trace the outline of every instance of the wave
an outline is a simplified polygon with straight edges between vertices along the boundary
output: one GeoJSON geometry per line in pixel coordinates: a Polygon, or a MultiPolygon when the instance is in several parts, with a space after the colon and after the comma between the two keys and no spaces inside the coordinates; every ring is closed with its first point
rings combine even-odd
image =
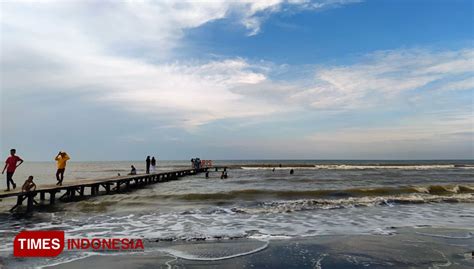
{"type": "Polygon", "coordinates": [[[374,164],[360,165],[338,164],[313,165],[301,164],[294,165],[284,165],[281,167],[273,165],[244,165],[240,166],[241,169],[250,170],[273,170],[271,169],[280,170],[294,169],[317,170],[355,170],[378,169],[391,169],[414,170],[420,170],[443,169],[474,169],[474,165],[454,164],[414,164],[374,164]]]}
{"type": "Polygon", "coordinates": [[[237,207],[232,209],[233,212],[238,213],[254,214],[277,213],[288,213],[298,211],[314,210],[321,209],[325,210],[349,208],[354,207],[389,206],[393,206],[399,204],[414,204],[437,203],[447,202],[448,203],[474,203],[474,196],[471,194],[456,194],[448,196],[412,194],[411,195],[393,196],[361,197],[354,197],[342,199],[304,199],[289,201],[265,202],[256,207],[237,207]]]}
{"type": "Polygon", "coordinates": [[[360,188],[345,189],[341,190],[336,189],[316,190],[276,190],[254,189],[235,190],[235,191],[211,193],[194,193],[166,195],[154,195],[154,198],[176,199],[192,201],[207,200],[231,200],[235,199],[250,200],[272,198],[290,199],[307,198],[314,198],[323,197],[330,198],[353,197],[369,197],[385,195],[417,194],[429,194],[436,195],[451,194],[474,193],[474,186],[468,185],[431,185],[429,186],[402,186],[398,187],[360,188]]]}

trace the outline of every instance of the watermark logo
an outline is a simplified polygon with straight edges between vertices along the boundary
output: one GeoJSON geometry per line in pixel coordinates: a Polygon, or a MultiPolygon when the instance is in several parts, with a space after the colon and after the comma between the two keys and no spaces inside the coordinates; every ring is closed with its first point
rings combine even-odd
{"type": "Polygon", "coordinates": [[[64,245],[64,231],[21,231],[14,239],[14,249],[13,253],[15,257],[54,257],[59,255],[63,251],[64,245]]]}
{"type": "Polygon", "coordinates": [[[64,249],[72,251],[144,251],[144,245],[142,239],[122,238],[73,238],[65,239],[65,235],[64,231],[22,231],[15,236],[13,244],[14,246],[13,253],[15,257],[54,257],[59,255],[64,249]]]}

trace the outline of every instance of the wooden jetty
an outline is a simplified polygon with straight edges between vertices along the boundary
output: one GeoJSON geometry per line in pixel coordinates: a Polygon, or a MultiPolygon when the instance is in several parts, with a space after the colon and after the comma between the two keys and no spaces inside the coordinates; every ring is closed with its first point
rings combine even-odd
{"type": "Polygon", "coordinates": [[[158,173],[120,176],[109,178],[82,180],[76,180],[69,182],[64,182],[62,186],[52,185],[47,185],[37,186],[36,191],[22,192],[21,188],[21,184],[18,184],[20,188],[12,191],[0,191],[0,202],[2,198],[13,197],[17,197],[17,202],[9,211],[13,211],[23,204],[26,199],[26,211],[29,212],[33,210],[35,205],[46,202],[46,194],[48,194],[49,205],[55,204],[56,200],[63,201],[73,201],[83,197],[119,193],[126,190],[167,181],[176,180],[182,177],[209,171],[217,171],[220,169],[227,169],[227,167],[215,167],[206,167],[198,169],[188,169],[158,173]],[[34,200],[38,195],[40,202],[34,200]]]}

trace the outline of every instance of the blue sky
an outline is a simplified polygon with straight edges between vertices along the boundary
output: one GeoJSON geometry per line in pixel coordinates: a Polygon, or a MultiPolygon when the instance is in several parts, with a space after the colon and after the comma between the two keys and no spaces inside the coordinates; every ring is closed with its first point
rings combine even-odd
{"type": "Polygon", "coordinates": [[[168,1],[131,2],[103,1],[71,2],[57,1],[1,3],[1,149],[6,155],[10,147],[16,147],[23,158],[31,160],[51,160],[59,149],[68,151],[74,160],[132,160],[151,154],[163,159],[186,159],[196,156],[207,159],[458,159],[474,157],[474,126],[473,115],[474,91],[473,1],[360,1],[342,0],[298,1],[253,1],[174,2],[168,1]]]}

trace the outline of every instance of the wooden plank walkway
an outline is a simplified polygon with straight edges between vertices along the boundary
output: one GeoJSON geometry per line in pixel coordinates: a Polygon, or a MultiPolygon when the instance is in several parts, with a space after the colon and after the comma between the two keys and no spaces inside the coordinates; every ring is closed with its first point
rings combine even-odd
{"type": "Polygon", "coordinates": [[[53,184],[37,186],[36,191],[26,192],[22,192],[21,188],[21,184],[17,184],[20,188],[10,191],[0,191],[0,199],[10,197],[17,197],[16,205],[9,211],[13,211],[23,204],[26,199],[26,211],[29,212],[33,210],[35,205],[41,204],[34,199],[39,195],[39,201],[44,203],[46,199],[46,194],[48,194],[48,200],[50,205],[55,204],[56,200],[65,201],[73,201],[77,198],[89,196],[95,196],[103,194],[110,194],[119,193],[123,190],[141,187],[146,185],[175,180],[185,176],[192,175],[213,170],[217,171],[220,169],[227,169],[227,167],[206,167],[198,169],[188,169],[165,172],[150,174],[145,174],[121,176],[110,178],[106,178],[83,180],[75,180],[71,182],[64,182],[62,186],[53,185],[53,184]]]}

